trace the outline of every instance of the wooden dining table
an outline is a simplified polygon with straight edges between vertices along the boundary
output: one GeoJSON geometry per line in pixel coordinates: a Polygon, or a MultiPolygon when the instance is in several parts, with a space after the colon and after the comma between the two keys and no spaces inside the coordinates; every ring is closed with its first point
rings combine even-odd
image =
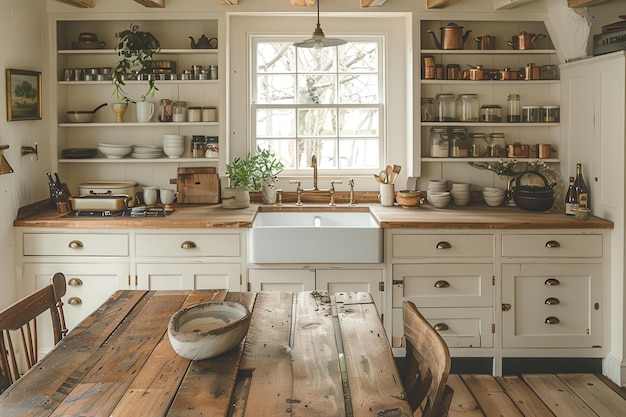
{"type": "Polygon", "coordinates": [[[164,291],[120,290],[111,295],[106,302],[77,326],[46,356],[0,396],[0,416],[100,416],[105,417],[262,416],[350,416],[407,417],[412,415],[384,328],[372,299],[368,293],[352,292],[330,294],[319,291],[295,293],[287,292],[230,292],[223,290],[164,291]],[[179,309],[202,302],[223,300],[238,302],[248,307],[252,314],[248,333],[238,347],[212,359],[190,361],[177,355],[169,342],[167,328],[171,316],[179,309]]]}

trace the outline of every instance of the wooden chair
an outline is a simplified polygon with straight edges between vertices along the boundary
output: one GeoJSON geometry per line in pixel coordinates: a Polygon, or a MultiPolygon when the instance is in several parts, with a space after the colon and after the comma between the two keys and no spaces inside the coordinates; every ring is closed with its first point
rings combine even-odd
{"type": "Polygon", "coordinates": [[[415,415],[420,415],[424,417],[447,417],[454,391],[447,383],[451,360],[447,345],[438,333],[420,313],[415,305],[409,301],[403,301],[404,336],[406,340],[407,372],[404,382],[404,386],[407,396],[415,415]]]}
{"type": "Polygon", "coordinates": [[[66,288],[65,275],[58,273],[51,278],[51,284],[44,287],[27,296],[0,312],[0,393],[20,378],[21,374],[38,362],[38,339],[36,318],[48,311],[51,317],[55,345],[59,342],[67,331],[63,314],[61,297],[65,296],[66,288]],[[16,355],[18,350],[25,357],[21,362],[16,355]],[[26,365],[22,370],[17,364],[26,365]]]}

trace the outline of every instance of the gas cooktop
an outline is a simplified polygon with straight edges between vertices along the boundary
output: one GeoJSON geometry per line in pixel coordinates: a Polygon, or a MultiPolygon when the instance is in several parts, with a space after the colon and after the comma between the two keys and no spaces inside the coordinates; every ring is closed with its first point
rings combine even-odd
{"type": "Polygon", "coordinates": [[[137,217],[166,217],[172,213],[174,209],[162,207],[149,207],[142,206],[138,207],[134,207],[130,209],[119,211],[72,211],[62,217],[137,217]]]}

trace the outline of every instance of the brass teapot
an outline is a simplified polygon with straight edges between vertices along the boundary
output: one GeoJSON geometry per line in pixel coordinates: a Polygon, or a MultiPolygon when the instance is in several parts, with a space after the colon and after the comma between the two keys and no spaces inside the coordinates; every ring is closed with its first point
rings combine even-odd
{"type": "Polygon", "coordinates": [[[204,34],[198,39],[197,43],[192,36],[188,36],[191,40],[191,48],[194,49],[216,49],[218,45],[218,39],[214,37],[215,38],[207,38],[204,34]]]}
{"type": "Polygon", "coordinates": [[[440,28],[441,34],[441,43],[437,38],[433,30],[427,30],[432,36],[436,47],[439,49],[450,50],[459,49],[463,49],[463,44],[467,39],[472,30],[467,30],[463,35],[463,27],[458,25],[455,23],[448,23],[447,25],[440,28]]]}

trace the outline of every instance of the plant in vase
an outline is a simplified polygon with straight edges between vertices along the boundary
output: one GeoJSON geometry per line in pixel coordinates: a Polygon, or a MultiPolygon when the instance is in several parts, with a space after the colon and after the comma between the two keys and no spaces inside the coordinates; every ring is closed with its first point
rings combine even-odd
{"type": "Polygon", "coordinates": [[[276,204],[276,185],[278,181],[277,175],[284,169],[284,164],[279,160],[277,158],[275,154],[268,150],[257,147],[256,160],[257,169],[259,174],[264,204],[276,204]]]}
{"type": "Polygon", "coordinates": [[[116,47],[116,52],[120,58],[112,70],[112,82],[114,86],[113,96],[114,94],[118,101],[112,105],[113,110],[116,114],[116,122],[123,121],[123,114],[129,103],[145,102],[148,97],[153,97],[155,93],[158,89],[155,83],[155,79],[152,73],[152,57],[160,52],[160,42],[150,32],[144,31],[140,31],[138,26],[134,24],[129,28],[114,35],[119,41],[116,47]],[[126,81],[133,79],[146,79],[148,86],[146,92],[140,96],[139,101],[132,99],[125,89],[126,81]]]}
{"type": "Polygon", "coordinates": [[[224,208],[245,208],[250,206],[250,199],[249,190],[259,189],[260,179],[256,164],[256,156],[248,155],[249,156],[245,159],[239,157],[235,158],[231,164],[226,164],[226,172],[228,177],[229,185],[223,190],[222,197],[222,203],[224,208]]]}

